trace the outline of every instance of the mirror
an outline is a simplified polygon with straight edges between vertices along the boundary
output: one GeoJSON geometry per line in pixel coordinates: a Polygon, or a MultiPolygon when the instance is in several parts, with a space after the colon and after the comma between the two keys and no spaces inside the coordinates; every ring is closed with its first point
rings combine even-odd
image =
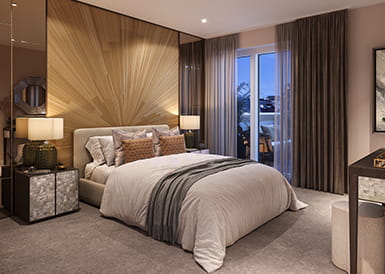
{"type": "Polygon", "coordinates": [[[46,115],[46,71],[47,67],[46,48],[46,0],[18,0],[17,5],[14,9],[13,18],[14,38],[13,42],[14,54],[14,61],[13,65],[14,79],[13,86],[14,90],[15,116],[17,117],[31,115],[46,115]]]}
{"type": "MultiPolygon", "coordinates": [[[[199,115],[200,119],[200,130],[195,131],[191,141],[186,138],[186,146],[192,148],[197,148],[202,143],[204,143],[204,131],[203,127],[204,123],[204,47],[204,40],[198,37],[182,33],[180,33],[179,40],[179,65],[180,63],[179,73],[180,111],[180,115],[199,115]]],[[[191,132],[184,132],[187,137],[191,132]]]]}
{"type": "MultiPolygon", "coordinates": [[[[14,189],[12,181],[13,175],[11,171],[16,163],[20,163],[22,146],[27,140],[14,138],[15,134],[15,117],[21,117],[31,115],[45,115],[46,89],[46,73],[47,69],[46,46],[46,0],[4,0],[0,2],[0,64],[1,68],[0,75],[0,126],[3,137],[0,137],[0,159],[2,174],[2,178],[0,190],[1,204],[13,214],[13,205],[14,189]]],[[[0,208],[0,219],[2,213],[0,208]]]]}
{"type": "Polygon", "coordinates": [[[38,114],[46,115],[46,85],[45,78],[41,77],[27,77],[17,83],[14,88],[14,102],[17,107],[28,115],[40,115],[38,114]]]}
{"type": "Polygon", "coordinates": [[[0,143],[1,182],[0,191],[0,219],[6,217],[10,208],[11,200],[10,201],[11,183],[11,172],[10,161],[12,153],[11,148],[12,134],[11,123],[12,119],[11,114],[12,89],[11,80],[11,0],[7,1],[0,1],[0,128],[1,132],[0,143]]]}
{"type": "MultiPolygon", "coordinates": [[[[47,64],[46,41],[46,0],[18,0],[17,5],[14,9],[12,23],[13,21],[13,79],[14,117],[39,116],[44,116],[46,113],[46,84],[47,64]]],[[[13,161],[18,165],[23,163],[22,158],[22,152],[23,146],[27,141],[26,139],[14,138],[14,155],[13,161]]]]}

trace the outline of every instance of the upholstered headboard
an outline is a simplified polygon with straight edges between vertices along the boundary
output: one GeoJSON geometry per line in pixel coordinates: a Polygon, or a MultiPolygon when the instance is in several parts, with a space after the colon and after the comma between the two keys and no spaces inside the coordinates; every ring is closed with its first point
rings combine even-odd
{"type": "Polygon", "coordinates": [[[112,129],[119,129],[131,132],[140,130],[146,128],[146,132],[151,132],[151,128],[162,129],[169,129],[168,125],[144,125],[142,126],[137,126],[115,127],[89,128],[76,129],[74,132],[74,139],[73,150],[74,160],[73,158],[74,167],[79,169],[79,178],[84,178],[84,169],[86,164],[92,161],[91,157],[85,146],[90,136],[103,136],[112,135],[112,129]]]}

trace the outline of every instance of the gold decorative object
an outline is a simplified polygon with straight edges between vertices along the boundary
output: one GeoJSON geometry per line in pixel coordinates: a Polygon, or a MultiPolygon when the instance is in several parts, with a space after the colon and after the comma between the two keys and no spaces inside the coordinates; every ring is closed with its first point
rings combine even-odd
{"type": "Polygon", "coordinates": [[[374,159],[374,167],[379,168],[385,168],[385,152],[384,152],[380,154],[374,159]]]}

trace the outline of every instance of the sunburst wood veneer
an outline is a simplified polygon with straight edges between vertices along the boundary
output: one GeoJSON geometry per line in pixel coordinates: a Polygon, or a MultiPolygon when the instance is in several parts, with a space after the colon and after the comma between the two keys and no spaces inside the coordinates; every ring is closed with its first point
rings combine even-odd
{"type": "Polygon", "coordinates": [[[167,123],[171,126],[178,124],[178,36],[177,32],[70,0],[48,0],[47,40],[48,46],[48,86],[47,107],[48,117],[63,117],[65,125],[64,139],[56,142],[59,159],[66,165],[72,165],[72,145],[73,131],[78,128],[167,123]]]}

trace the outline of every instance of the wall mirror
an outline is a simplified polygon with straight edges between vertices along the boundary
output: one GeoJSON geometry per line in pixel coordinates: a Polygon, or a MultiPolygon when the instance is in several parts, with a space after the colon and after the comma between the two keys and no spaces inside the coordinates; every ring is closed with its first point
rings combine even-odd
{"type": "Polygon", "coordinates": [[[12,119],[11,110],[12,102],[11,67],[11,1],[0,1],[0,128],[2,132],[2,136],[0,138],[0,154],[1,172],[0,199],[0,219],[5,217],[10,213],[2,206],[7,203],[8,208],[11,202],[10,198],[7,194],[11,191],[12,177],[10,172],[11,168],[5,168],[5,166],[11,164],[9,160],[12,153],[11,148],[11,123],[12,119]]]}
{"type": "Polygon", "coordinates": [[[13,17],[13,41],[14,59],[13,66],[14,80],[13,85],[15,109],[15,116],[38,115],[46,115],[46,72],[47,68],[46,47],[46,0],[18,0],[14,8],[13,17]]]}
{"type": "MultiPolygon", "coordinates": [[[[200,120],[200,125],[204,125],[204,56],[204,40],[198,37],[182,33],[180,33],[179,40],[179,74],[180,110],[179,112],[181,116],[190,115],[199,116],[200,120]]],[[[204,143],[204,135],[203,126],[200,126],[199,130],[195,130],[192,142],[186,139],[186,144],[189,147],[198,147],[200,143],[204,143]]],[[[186,136],[190,134],[187,131],[186,136]]]]}
{"type": "Polygon", "coordinates": [[[1,184],[0,189],[0,218],[6,212],[13,213],[13,199],[15,194],[12,180],[13,176],[11,171],[20,159],[21,149],[26,140],[15,139],[15,117],[45,114],[47,61],[46,54],[46,0],[2,0],[0,5],[0,127],[2,134],[0,141],[1,184]]]}

